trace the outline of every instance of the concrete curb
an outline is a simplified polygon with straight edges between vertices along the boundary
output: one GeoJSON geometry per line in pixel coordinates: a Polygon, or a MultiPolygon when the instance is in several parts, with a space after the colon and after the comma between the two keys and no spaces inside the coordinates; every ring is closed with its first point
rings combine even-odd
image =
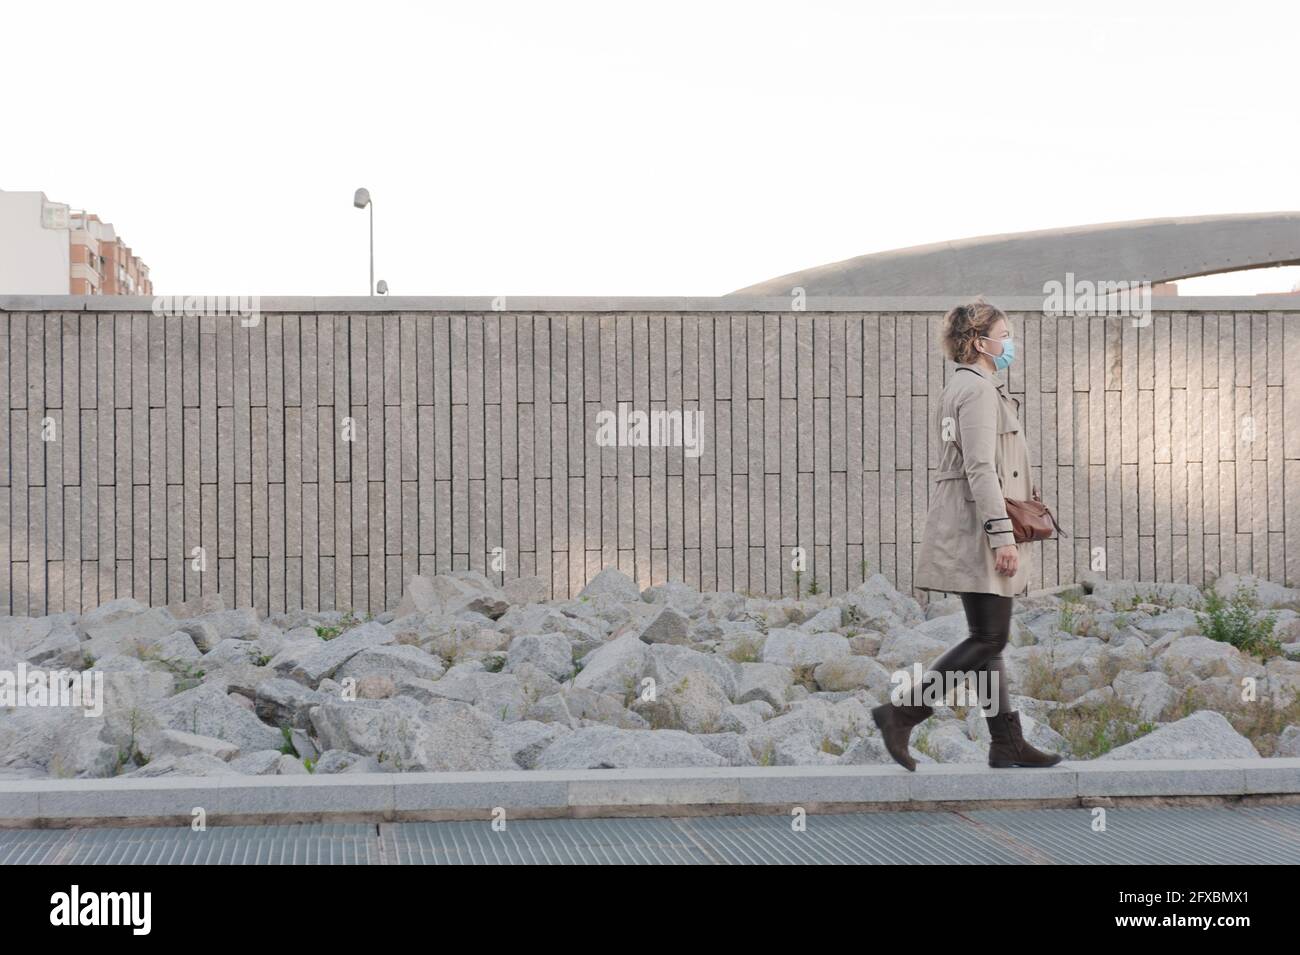
{"type": "Polygon", "coordinates": [[[896,766],[754,767],[366,774],[250,777],[245,776],[0,781],[0,828],[60,828],[94,825],[187,825],[201,806],[210,825],[337,821],[486,820],[498,806],[511,818],[686,815],[787,812],[795,805],[818,811],[978,808],[1005,804],[1025,807],[1105,805],[1112,799],[1300,800],[1300,758],[1064,762],[1051,768],[994,770],[983,765],[922,764],[914,774],[896,766]]]}

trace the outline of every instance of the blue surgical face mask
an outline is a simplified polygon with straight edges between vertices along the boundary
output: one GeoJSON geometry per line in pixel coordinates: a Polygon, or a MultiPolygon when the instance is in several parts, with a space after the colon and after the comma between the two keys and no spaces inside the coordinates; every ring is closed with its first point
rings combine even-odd
{"type": "Polygon", "coordinates": [[[999,355],[993,356],[989,356],[993,361],[996,370],[1001,371],[1010,366],[1015,356],[1014,339],[1010,338],[1002,339],[993,339],[988,336],[981,336],[982,338],[999,341],[1002,346],[1002,351],[999,355]]]}

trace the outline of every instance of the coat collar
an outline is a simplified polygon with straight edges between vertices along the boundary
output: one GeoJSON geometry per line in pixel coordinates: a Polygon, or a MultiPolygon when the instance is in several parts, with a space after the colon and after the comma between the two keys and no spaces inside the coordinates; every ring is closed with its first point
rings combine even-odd
{"type": "Polygon", "coordinates": [[[1000,380],[977,363],[955,363],[955,368],[965,368],[973,371],[992,383],[996,385],[1000,384],[1000,380]]]}
{"type": "Polygon", "coordinates": [[[1005,380],[994,375],[976,363],[955,363],[955,368],[965,368],[975,372],[986,380],[1005,396],[1007,393],[1005,380]]]}

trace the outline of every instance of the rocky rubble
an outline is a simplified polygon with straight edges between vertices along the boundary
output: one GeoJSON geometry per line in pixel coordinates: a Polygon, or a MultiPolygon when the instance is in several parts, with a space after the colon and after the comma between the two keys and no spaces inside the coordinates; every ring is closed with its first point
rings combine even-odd
{"type": "MultiPolygon", "coordinates": [[[[80,615],[0,619],[0,672],[69,670],[103,679],[102,715],[87,717],[80,708],[20,705],[0,709],[0,778],[318,773],[889,763],[869,710],[888,698],[893,671],[930,661],[967,634],[957,599],[935,600],[925,609],[877,575],[844,595],[779,599],[697,591],[677,582],[641,590],[617,569],[605,569],[573,600],[545,602],[542,580],[514,580],[500,588],[475,572],[411,580],[398,608],[362,622],[339,612],[295,611],[262,619],[249,609],[229,609],[216,596],[156,609],[122,598],[80,615]]],[[[1199,590],[1186,586],[1085,579],[1078,593],[1044,593],[1019,600],[1005,663],[1026,736],[1034,745],[1078,759],[1259,757],[1300,755],[1295,696],[1300,690],[1300,592],[1257,581],[1261,603],[1275,610],[1283,654],[1264,660],[1198,632],[1199,590]],[[1267,710],[1276,725],[1252,741],[1225,716],[1267,710]],[[1085,741],[1107,739],[1100,753],[1085,741]]],[[[978,709],[944,705],[912,735],[917,762],[985,762],[989,736],[978,709]]],[[[1243,581],[1224,577],[1225,593],[1243,581]]]]}

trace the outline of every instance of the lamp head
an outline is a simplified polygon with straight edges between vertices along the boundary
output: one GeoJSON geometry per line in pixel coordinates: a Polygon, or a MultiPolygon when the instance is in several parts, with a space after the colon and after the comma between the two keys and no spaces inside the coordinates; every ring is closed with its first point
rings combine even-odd
{"type": "Polygon", "coordinates": [[[365,188],[358,188],[354,195],[354,206],[358,208],[364,208],[369,205],[371,201],[369,191],[365,188]]]}
{"type": "Polygon", "coordinates": [[[376,290],[376,294],[380,295],[384,295],[388,294],[388,285],[386,281],[381,279],[377,281],[376,290]]]}

